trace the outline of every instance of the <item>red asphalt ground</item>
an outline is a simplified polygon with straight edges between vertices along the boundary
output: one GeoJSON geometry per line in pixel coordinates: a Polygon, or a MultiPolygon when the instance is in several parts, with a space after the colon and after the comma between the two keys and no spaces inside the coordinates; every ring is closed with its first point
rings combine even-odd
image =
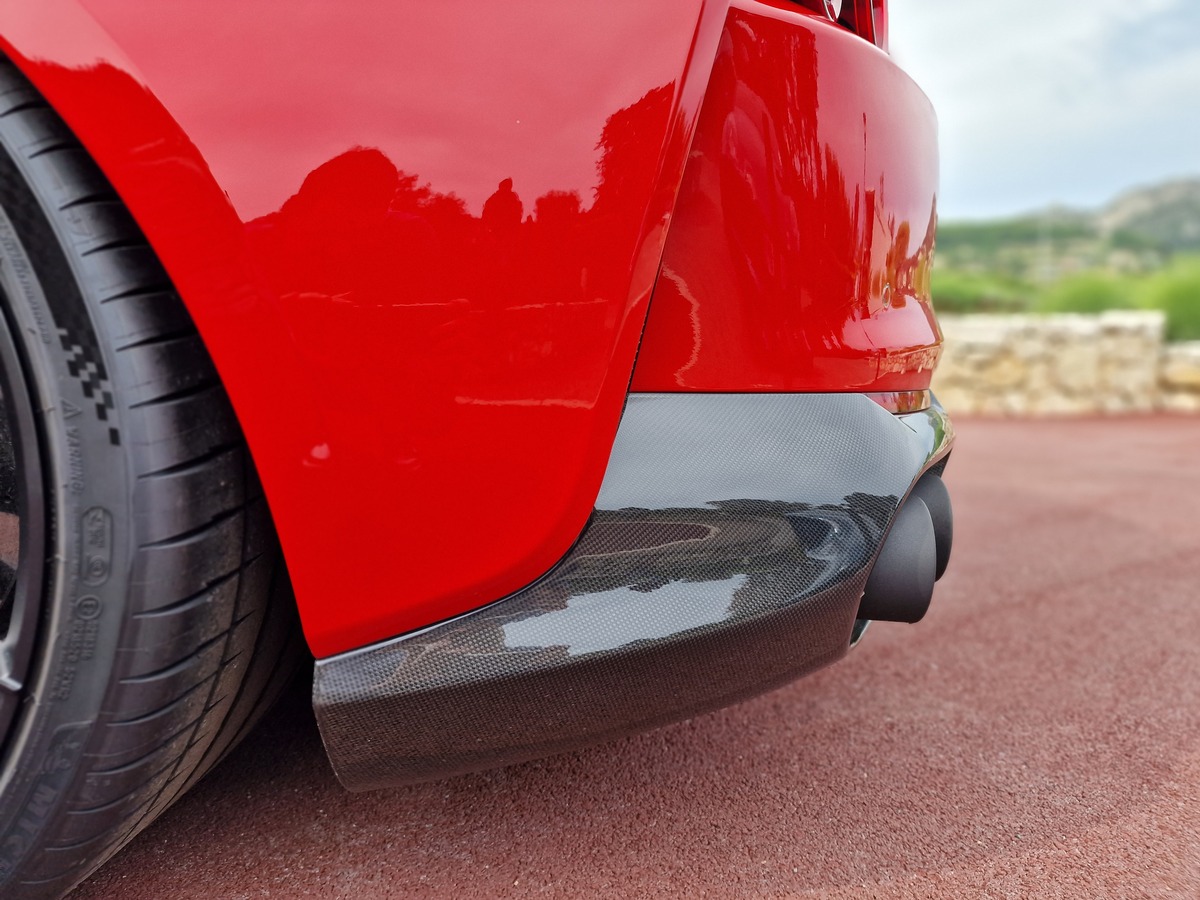
{"type": "Polygon", "coordinates": [[[926,620],[917,626],[876,624],[847,660],[791,686],[727,710],[592,750],[436,784],[358,795],[344,792],[329,770],[302,690],[293,694],[231,758],[76,893],[76,898],[350,898],[548,896],[1063,898],[1200,897],[1200,419],[1155,417],[1122,420],[961,422],[959,446],[947,474],[959,521],[954,559],[926,620]]]}

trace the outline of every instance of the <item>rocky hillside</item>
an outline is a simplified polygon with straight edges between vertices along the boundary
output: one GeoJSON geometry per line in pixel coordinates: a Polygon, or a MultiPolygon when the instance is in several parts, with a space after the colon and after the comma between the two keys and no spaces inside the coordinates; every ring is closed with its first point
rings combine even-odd
{"type": "Polygon", "coordinates": [[[1004,220],[977,222],[944,222],[938,227],[938,267],[1000,274],[1023,281],[1042,282],[1076,271],[1100,268],[1120,272],[1146,272],[1160,268],[1175,254],[1200,252],[1200,178],[1170,182],[1125,192],[1100,210],[1079,210],[1055,207],[1004,220]]]}
{"type": "Polygon", "coordinates": [[[1167,251],[1200,252],[1200,179],[1171,182],[1152,187],[1133,190],[1121,195],[1095,216],[1095,221],[1100,233],[1110,237],[1122,235],[1167,251]]]}

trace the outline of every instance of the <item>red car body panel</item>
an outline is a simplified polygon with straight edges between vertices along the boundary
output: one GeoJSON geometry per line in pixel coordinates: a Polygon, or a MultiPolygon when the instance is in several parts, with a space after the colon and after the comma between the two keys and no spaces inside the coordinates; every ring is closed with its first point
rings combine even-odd
{"type": "Polygon", "coordinates": [[[932,111],[888,57],[865,42],[787,4],[703,2],[572,4],[551,0],[507,6],[473,0],[429,5],[374,2],[147,4],[129,0],[17,0],[0,8],[0,49],[12,57],[72,128],[134,213],[183,297],[219,369],[249,441],[279,531],[309,644],[322,657],[422,627],[500,598],[540,577],[571,547],[590,516],[630,384],[641,390],[903,390],[926,387],[940,337],[928,313],[927,274],[934,209],[932,111]],[[908,172],[922,153],[921,177],[905,183],[887,178],[893,164],[908,172]],[[659,285],[636,374],[633,369],[656,279],[659,285]],[[842,76],[859,107],[838,108],[842,76]],[[863,125],[861,101],[878,96],[863,125]]]}
{"type": "Polygon", "coordinates": [[[862,40],[816,16],[797,29],[795,11],[778,11],[760,5],[730,11],[681,190],[632,387],[639,391],[903,391],[927,389],[942,341],[930,302],[929,282],[935,233],[938,154],[930,102],[882,51],[866,48],[862,40]]]}

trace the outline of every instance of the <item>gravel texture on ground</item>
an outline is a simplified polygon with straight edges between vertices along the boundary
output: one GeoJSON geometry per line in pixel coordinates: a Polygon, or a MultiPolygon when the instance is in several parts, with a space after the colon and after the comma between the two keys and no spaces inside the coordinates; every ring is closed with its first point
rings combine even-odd
{"type": "Polygon", "coordinates": [[[1068,421],[967,421],[959,423],[959,444],[946,475],[956,507],[957,547],[928,617],[917,626],[877,623],[847,659],[807,679],[736,707],[591,750],[435,784],[356,795],[343,791],[328,768],[301,684],[240,750],[76,893],[77,900],[182,900],[186,898],[354,898],[544,896],[623,896],[875,898],[1200,897],[1200,445],[1200,418],[1143,417],[1068,421]]]}

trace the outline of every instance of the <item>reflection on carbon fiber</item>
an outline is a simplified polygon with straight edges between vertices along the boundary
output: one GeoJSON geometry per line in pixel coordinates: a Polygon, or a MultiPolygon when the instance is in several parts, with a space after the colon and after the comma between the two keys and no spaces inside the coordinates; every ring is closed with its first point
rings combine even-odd
{"type": "MultiPolygon", "coordinates": [[[[349,788],[364,789],[425,780],[524,760],[669,722],[770,689],[837,659],[847,651],[868,571],[902,498],[923,469],[949,449],[939,428],[909,428],[862,396],[647,395],[630,398],[593,518],[570,553],[546,577],[509,598],[440,625],[317,663],[313,703],[335,771],[349,788]],[[740,494],[711,499],[725,489],[740,494]]],[[[941,418],[940,408],[912,415],[941,418]]]]}
{"type": "MultiPolygon", "coordinates": [[[[415,636],[408,656],[395,674],[409,685],[440,682],[440,670],[461,666],[461,655],[510,657],[512,666],[524,668],[535,655],[549,660],[615,650],[641,642],[667,639],[703,627],[752,617],[802,600],[859,571],[867,562],[899,498],[857,494],[846,498],[844,506],[813,508],[803,503],[739,500],[714,502],[712,509],[599,511],[567,561],[550,577],[522,593],[520,601],[501,604],[477,615],[469,627],[442,633],[427,647],[415,636]]],[[[509,667],[502,659],[496,659],[496,669],[509,667]]]]}
{"type": "MultiPolygon", "coordinates": [[[[343,779],[354,788],[393,783],[508,762],[674,719],[681,704],[692,711],[719,705],[775,685],[832,660],[844,653],[867,568],[900,497],[852,494],[839,506],[748,500],[718,501],[700,509],[599,510],[574,550],[551,575],[510,599],[394,644],[371,692],[381,699],[357,711],[378,721],[398,694],[419,698],[420,717],[405,723],[404,756],[375,760],[359,751],[362,768],[338,768],[343,779]]],[[[333,695],[340,693],[330,670],[322,688],[333,695]]]]}

